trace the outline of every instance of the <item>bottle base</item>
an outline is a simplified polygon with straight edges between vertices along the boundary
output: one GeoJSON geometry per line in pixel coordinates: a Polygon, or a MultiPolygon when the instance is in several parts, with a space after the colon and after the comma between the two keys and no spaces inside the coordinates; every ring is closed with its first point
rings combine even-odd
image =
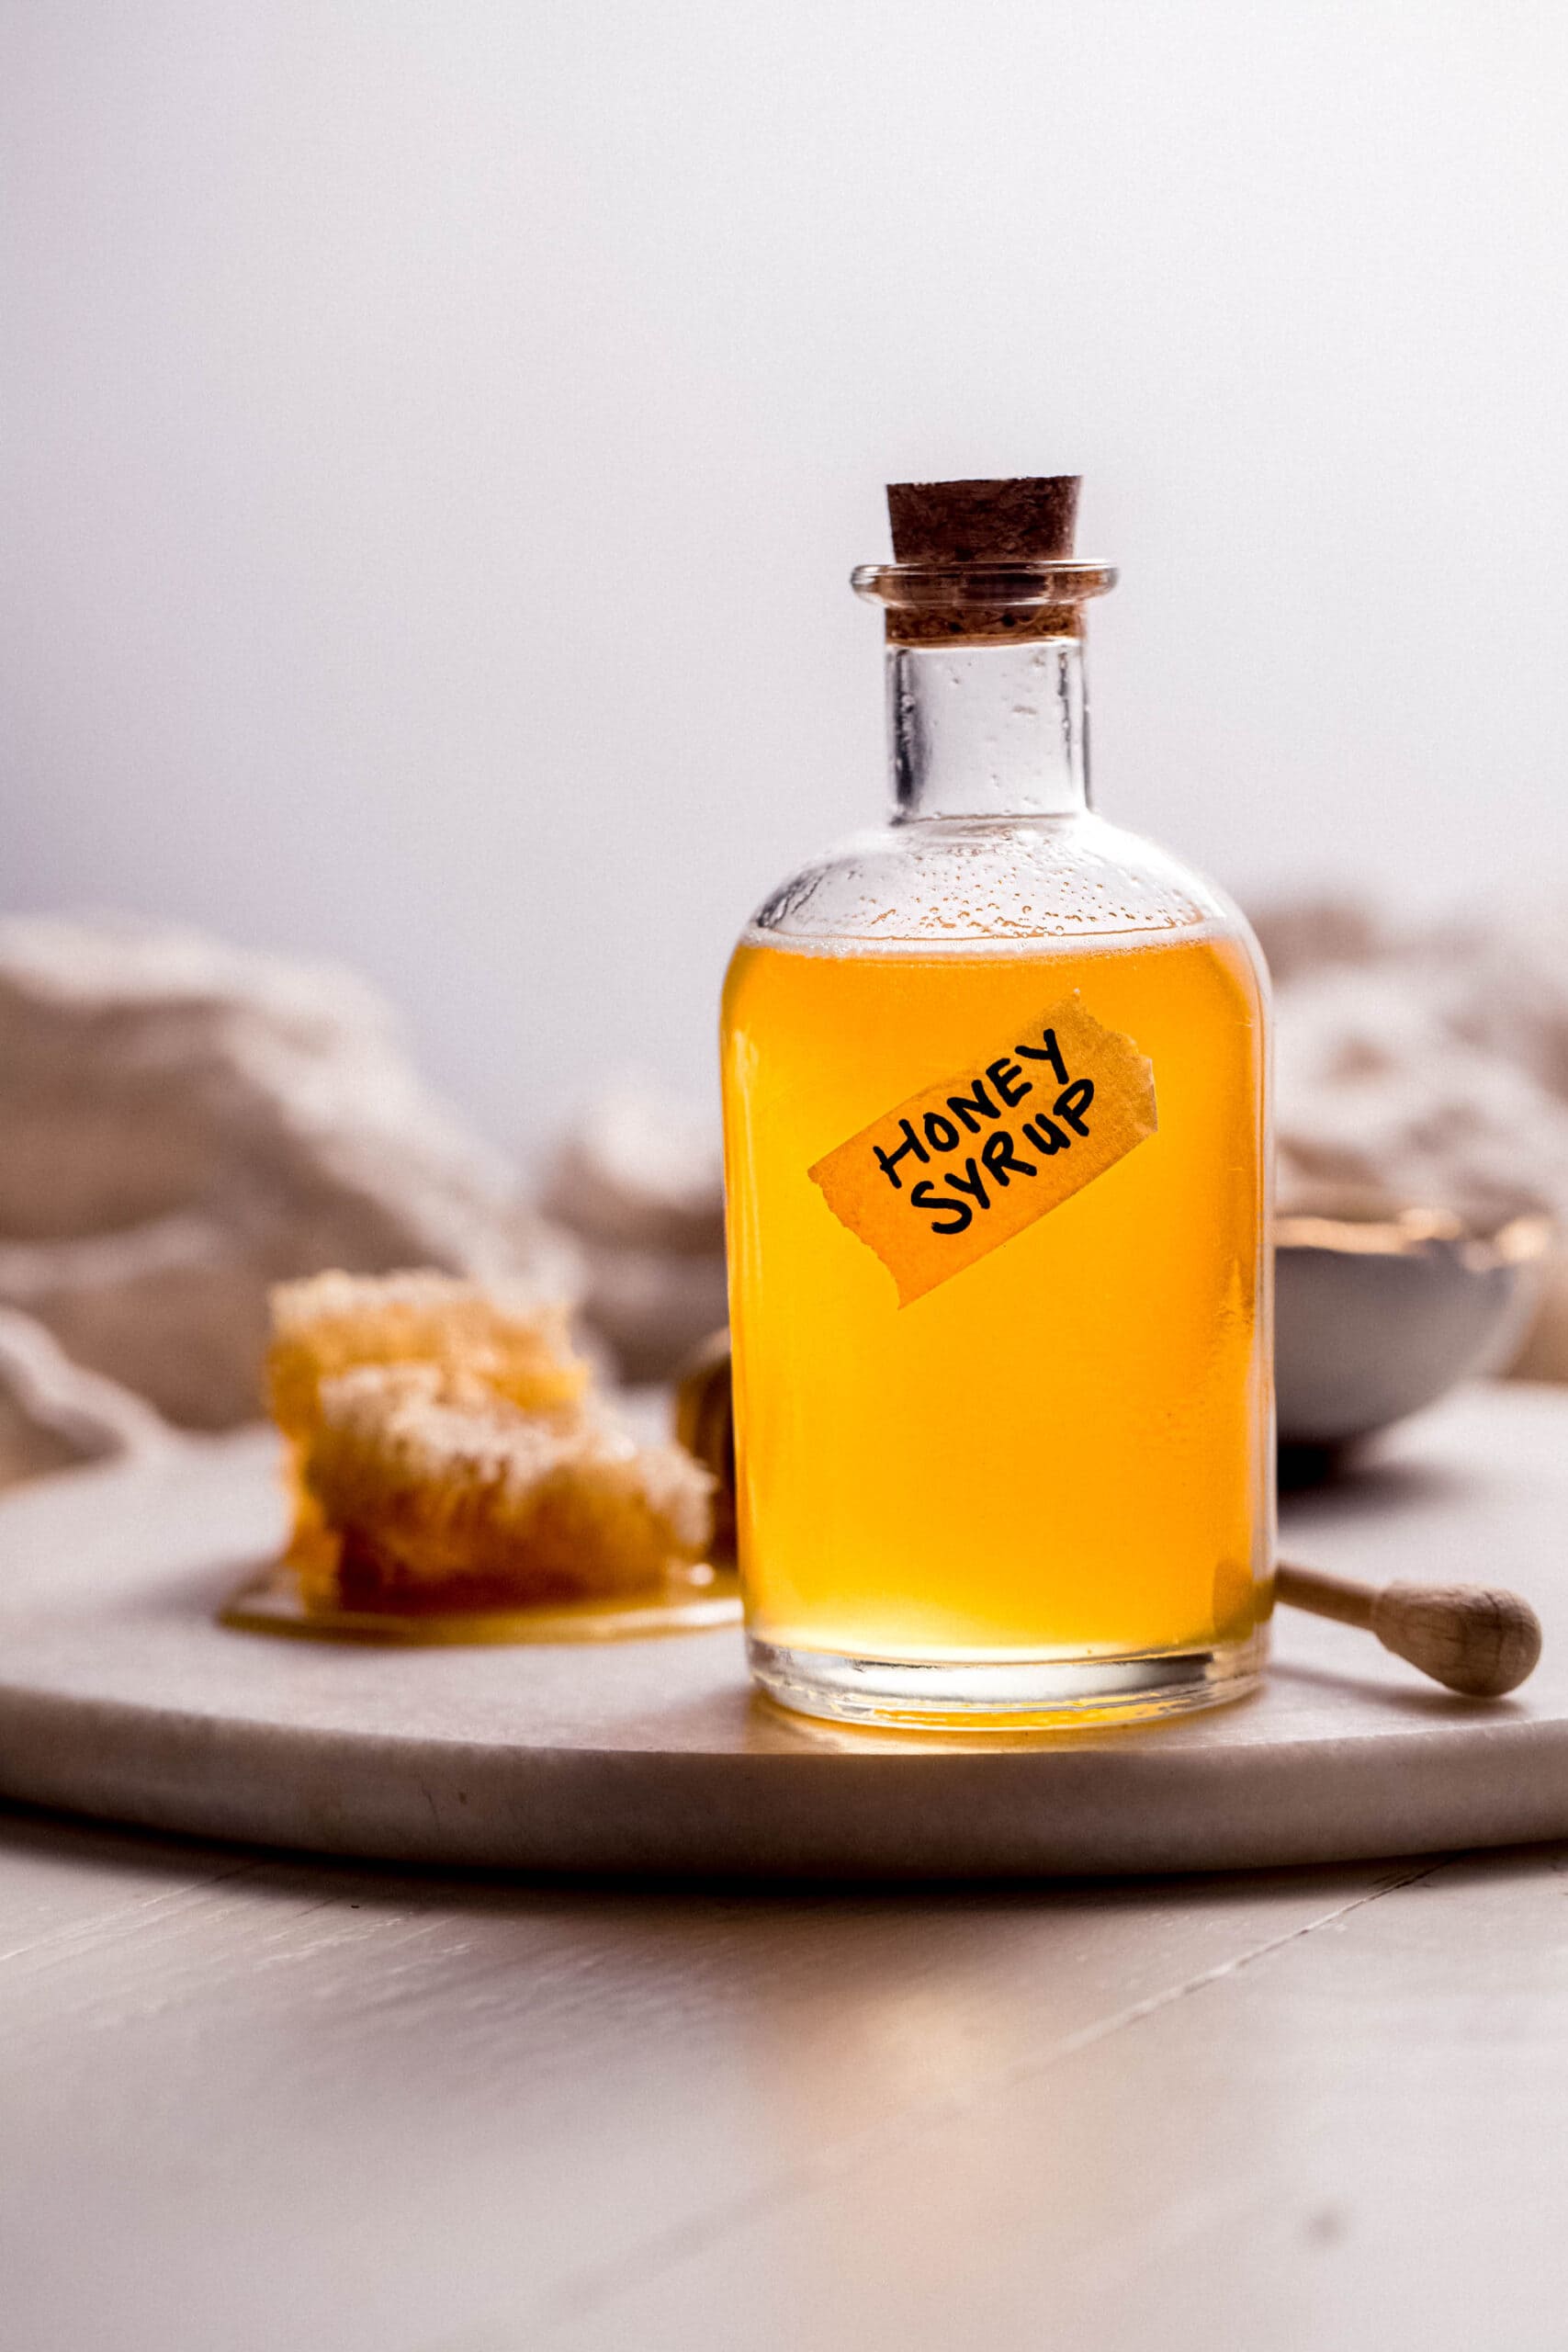
{"type": "Polygon", "coordinates": [[[753,1679],[773,1702],[796,1713],[873,1727],[985,1734],[1107,1727],[1184,1713],[1241,1699],[1258,1686],[1267,1655],[1267,1632],[1260,1628],[1246,1641],[1173,1652],[1129,1654],[1096,1658],[1025,1657],[979,1662],[897,1660],[779,1645],[753,1634],[747,1638],[753,1679]]]}

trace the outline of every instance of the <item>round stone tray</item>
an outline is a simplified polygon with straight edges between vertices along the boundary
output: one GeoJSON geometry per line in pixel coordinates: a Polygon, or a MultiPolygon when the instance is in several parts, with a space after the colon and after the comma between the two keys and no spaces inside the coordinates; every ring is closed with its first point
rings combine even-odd
{"type": "Polygon", "coordinates": [[[280,1543],[283,1512],[271,1440],[256,1430],[42,1480],[0,1499],[0,1794],[169,1830],[407,1861],[523,1869],[917,1877],[1142,1872],[1311,1862],[1568,1836],[1568,1392],[1497,1385],[1468,1391],[1395,1435],[1355,1479],[1286,1507],[1285,1555],[1369,1577],[1483,1576],[1515,1583],[1536,1602],[1547,1628],[1543,1665],[1517,1699],[1489,1706],[1447,1697],[1358,1633],[1280,1612],[1274,1672],[1261,1695],[1217,1712],[1134,1730],[957,1741],[816,1727],[784,1718],[751,1697],[734,1628],[609,1644],[424,1649],[279,1638],[220,1625],[217,1612],[280,1543]]]}

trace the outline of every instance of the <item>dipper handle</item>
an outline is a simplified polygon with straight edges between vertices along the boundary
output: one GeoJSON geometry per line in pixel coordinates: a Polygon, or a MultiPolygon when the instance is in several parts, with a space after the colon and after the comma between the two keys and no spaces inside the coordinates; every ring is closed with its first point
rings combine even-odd
{"type": "Polygon", "coordinates": [[[1281,1564],[1277,1574],[1277,1596],[1283,1603],[1373,1632],[1384,1646],[1454,1692],[1475,1698],[1497,1698],[1518,1687],[1533,1670],[1541,1653],[1542,1634],[1539,1619],[1526,1600],[1506,1589],[1486,1586],[1396,1581],[1379,1589],[1313,1569],[1281,1564]]]}

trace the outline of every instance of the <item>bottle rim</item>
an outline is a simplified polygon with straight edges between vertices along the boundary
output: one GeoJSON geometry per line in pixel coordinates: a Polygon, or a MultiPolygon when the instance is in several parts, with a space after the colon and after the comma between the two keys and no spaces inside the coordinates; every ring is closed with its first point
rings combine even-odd
{"type": "Polygon", "coordinates": [[[1109,592],[1117,582],[1116,568],[1096,561],[1015,559],[964,564],[878,562],[858,565],[851,574],[851,586],[860,597],[890,609],[976,607],[1026,610],[1071,606],[1109,592]]]}

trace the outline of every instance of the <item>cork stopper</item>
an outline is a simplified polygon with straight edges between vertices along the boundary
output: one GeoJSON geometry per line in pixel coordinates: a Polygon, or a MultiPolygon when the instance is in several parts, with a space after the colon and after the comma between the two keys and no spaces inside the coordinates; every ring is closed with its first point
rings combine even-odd
{"type": "Polygon", "coordinates": [[[857,592],[885,605],[888,642],[904,646],[1045,639],[1081,634],[1081,604],[1113,584],[1115,574],[1107,566],[1079,562],[1073,553],[1079,477],[1061,476],[889,484],[887,493],[894,547],[892,564],[861,566],[852,576],[857,592]]]}
{"type": "Polygon", "coordinates": [[[1070,560],[1073,552],[1079,476],[889,484],[887,493],[895,558],[898,563],[967,564],[998,561],[1070,560]]]}

